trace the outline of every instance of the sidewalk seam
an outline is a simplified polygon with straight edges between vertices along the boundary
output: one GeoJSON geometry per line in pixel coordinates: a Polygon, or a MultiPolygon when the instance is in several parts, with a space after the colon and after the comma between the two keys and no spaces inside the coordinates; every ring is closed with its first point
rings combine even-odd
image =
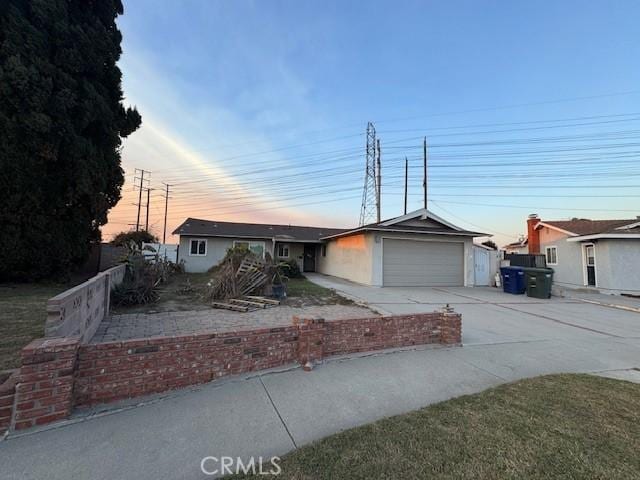
{"type": "Polygon", "coordinates": [[[258,376],[259,379],[269,400],[273,407],[285,430],[289,437],[292,442],[294,449],[299,449],[294,439],[285,422],[273,400],[266,386],[263,381],[262,376],[258,376]]]}

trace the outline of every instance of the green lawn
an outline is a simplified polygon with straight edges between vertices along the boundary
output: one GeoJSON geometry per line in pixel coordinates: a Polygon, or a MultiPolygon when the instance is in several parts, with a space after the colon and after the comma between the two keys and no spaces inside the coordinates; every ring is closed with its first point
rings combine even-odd
{"type": "Polygon", "coordinates": [[[43,336],[46,317],[46,303],[48,299],[71,287],[69,285],[37,283],[35,284],[0,284],[0,370],[12,368],[16,368],[20,365],[19,356],[20,350],[32,340],[43,336]]]}
{"type": "Polygon", "coordinates": [[[283,458],[281,479],[431,479],[539,479],[552,478],[575,479],[640,479],[640,385],[621,381],[585,375],[554,375],[521,381],[437,404],[406,415],[398,416],[340,433],[300,449],[283,458]]]}
{"type": "Polygon", "coordinates": [[[311,282],[305,278],[292,278],[287,280],[287,295],[293,297],[309,295],[330,296],[333,292],[331,290],[311,282]]]}
{"type": "Polygon", "coordinates": [[[334,291],[318,285],[305,278],[296,279],[292,278],[287,281],[287,303],[296,305],[329,304],[352,304],[353,302],[339,295],[334,291]]]}

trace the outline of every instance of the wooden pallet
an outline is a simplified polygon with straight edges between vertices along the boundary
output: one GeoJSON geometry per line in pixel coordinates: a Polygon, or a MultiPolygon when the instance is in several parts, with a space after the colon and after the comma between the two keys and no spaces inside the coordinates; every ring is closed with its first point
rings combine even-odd
{"type": "Polygon", "coordinates": [[[279,305],[281,301],[261,296],[259,296],[245,295],[245,298],[250,300],[253,301],[263,303],[269,305],[279,305]]]}
{"type": "Polygon", "coordinates": [[[230,303],[255,309],[263,309],[267,307],[267,303],[258,302],[249,300],[237,299],[230,299],[229,302],[230,303]]]}
{"type": "Polygon", "coordinates": [[[218,309],[222,309],[239,312],[247,312],[249,311],[249,307],[241,305],[234,304],[232,303],[216,302],[212,302],[211,306],[214,308],[218,309]]]}

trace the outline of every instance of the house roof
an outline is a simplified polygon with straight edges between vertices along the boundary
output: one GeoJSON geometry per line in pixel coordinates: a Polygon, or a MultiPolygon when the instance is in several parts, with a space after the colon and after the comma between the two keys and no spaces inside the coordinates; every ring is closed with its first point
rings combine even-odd
{"type": "Polygon", "coordinates": [[[483,236],[491,236],[484,233],[476,232],[465,230],[450,223],[426,209],[420,209],[413,212],[397,217],[381,221],[380,223],[373,223],[352,229],[345,230],[325,237],[324,239],[335,238],[369,231],[415,233],[453,235],[476,237],[483,236]],[[406,224],[412,220],[431,220],[434,226],[418,226],[414,224],[406,224]]]}
{"type": "Polygon", "coordinates": [[[623,233],[632,229],[623,229],[619,228],[638,223],[638,219],[599,220],[583,219],[574,219],[566,221],[542,221],[537,225],[542,226],[550,226],[573,234],[578,236],[608,233],[623,233]]]}
{"type": "Polygon", "coordinates": [[[187,218],[179,227],[174,230],[173,234],[191,236],[260,239],[268,238],[282,241],[301,242],[320,242],[324,240],[366,231],[373,231],[455,235],[476,237],[488,235],[462,229],[448,222],[425,209],[421,209],[414,212],[377,223],[373,223],[352,229],[344,229],[286,225],[226,222],[187,218]],[[427,222],[425,227],[415,221],[420,220],[427,222]]]}
{"type": "Polygon", "coordinates": [[[172,234],[191,236],[247,238],[272,238],[287,241],[295,241],[318,242],[321,238],[342,232],[344,229],[287,225],[247,223],[223,222],[191,218],[187,218],[172,234]]]}
{"type": "Polygon", "coordinates": [[[519,248],[524,247],[528,245],[528,238],[525,238],[520,241],[513,242],[504,246],[503,249],[514,248],[519,248]]]}

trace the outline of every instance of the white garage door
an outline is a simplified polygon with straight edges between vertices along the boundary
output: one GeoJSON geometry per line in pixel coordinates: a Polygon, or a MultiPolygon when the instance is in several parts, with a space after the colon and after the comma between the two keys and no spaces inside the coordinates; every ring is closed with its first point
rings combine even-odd
{"type": "Polygon", "coordinates": [[[383,286],[464,286],[464,248],[463,243],[453,242],[442,242],[383,239],[383,286]]]}

